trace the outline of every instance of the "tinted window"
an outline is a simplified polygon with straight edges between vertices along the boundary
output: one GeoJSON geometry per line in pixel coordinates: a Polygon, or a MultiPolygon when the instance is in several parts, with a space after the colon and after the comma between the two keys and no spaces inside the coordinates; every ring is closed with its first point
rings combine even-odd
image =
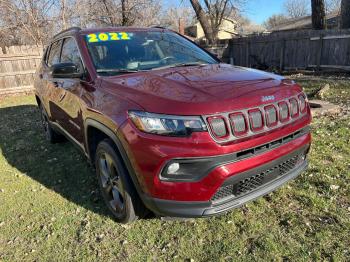
{"type": "Polygon", "coordinates": [[[48,66],[51,66],[55,64],[59,63],[60,59],[60,54],[61,40],[54,42],[51,46],[50,51],[47,62],[48,66]]]}
{"type": "Polygon", "coordinates": [[[80,56],[80,54],[78,48],[74,39],[70,37],[65,39],[63,44],[61,56],[61,63],[65,63],[70,62],[75,64],[78,66],[79,70],[82,70],[82,62],[80,56]]]}
{"type": "Polygon", "coordinates": [[[126,70],[150,70],[165,67],[179,66],[185,64],[213,64],[218,62],[206,52],[186,39],[174,33],[166,32],[151,31],[149,32],[102,32],[91,34],[85,36],[89,51],[96,69],[99,74],[110,74],[119,73],[126,70]],[[123,39],[121,36],[127,36],[123,39]]]}

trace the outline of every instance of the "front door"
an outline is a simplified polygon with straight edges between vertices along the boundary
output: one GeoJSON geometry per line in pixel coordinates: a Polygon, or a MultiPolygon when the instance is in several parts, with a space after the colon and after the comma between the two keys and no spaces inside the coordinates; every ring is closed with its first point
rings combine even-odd
{"type": "MultiPolygon", "coordinates": [[[[81,79],[52,78],[52,76],[48,76],[48,82],[47,86],[50,93],[49,106],[52,121],[56,123],[69,137],[74,139],[82,148],[84,140],[83,120],[80,99],[82,88],[81,79]]],[[[55,63],[63,63],[70,62],[76,64],[81,72],[83,72],[83,66],[79,51],[75,39],[72,37],[68,37],[60,41],[59,59],[54,59],[50,60],[51,52],[56,49],[51,48],[50,54],[48,60],[48,66],[52,65],[55,63]]],[[[59,46],[58,42],[57,46],[59,46]]]]}

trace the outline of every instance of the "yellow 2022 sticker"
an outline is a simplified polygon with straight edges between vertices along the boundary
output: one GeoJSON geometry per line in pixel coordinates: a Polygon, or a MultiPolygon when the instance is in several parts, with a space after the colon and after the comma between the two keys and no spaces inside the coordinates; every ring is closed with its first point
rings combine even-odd
{"type": "Polygon", "coordinates": [[[126,32],[102,32],[98,33],[95,33],[89,34],[86,36],[89,43],[100,42],[109,41],[128,40],[132,39],[131,38],[131,34],[126,32]]]}

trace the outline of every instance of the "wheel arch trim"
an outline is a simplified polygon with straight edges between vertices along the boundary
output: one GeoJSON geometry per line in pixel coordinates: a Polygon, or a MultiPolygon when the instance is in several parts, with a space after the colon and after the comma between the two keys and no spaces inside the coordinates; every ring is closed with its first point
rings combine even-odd
{"type": "Polygon", "coordinates": [[[89,127],[93,127],[102,132],[109,138],[113,141],[117,148],[125,166],[139,195],[142,200],[144,195],[143,191],[138,181],[137,176],[131,164],[131,163],[122,143],[115,132],[114,132],[108,127],[102,123],[96,120],[89,118],[85,120],[84,130],[85,136],[85,141],[87,153],[91,161],[93,159],[91,155],[89,143],[88,130],[89,127]]]}

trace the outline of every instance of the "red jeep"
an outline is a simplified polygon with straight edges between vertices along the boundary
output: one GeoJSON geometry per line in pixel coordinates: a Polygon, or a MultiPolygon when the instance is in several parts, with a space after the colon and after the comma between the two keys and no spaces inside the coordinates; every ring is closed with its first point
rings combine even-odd
{"type": "Polygon", "coordinates": [[[310,147],[311,137],[309,127],[311,118],[306,96],[297,84],[280,76],[255,70],[222,63],[214,56],[179,34],[163,28],[112,28],[90,29],[71,28],[56,35],[46,50],[35,81],[36,95],[46,136],[52,142],[58,142],[63,135],[74,143],[94,165],[103,197],[117,221],[126,223],[143,216],[150,210],[161,216],[184,217],[200,217],[221,214],[269,192],[299,175],[307,166],[306,156],[310,147]]]}

